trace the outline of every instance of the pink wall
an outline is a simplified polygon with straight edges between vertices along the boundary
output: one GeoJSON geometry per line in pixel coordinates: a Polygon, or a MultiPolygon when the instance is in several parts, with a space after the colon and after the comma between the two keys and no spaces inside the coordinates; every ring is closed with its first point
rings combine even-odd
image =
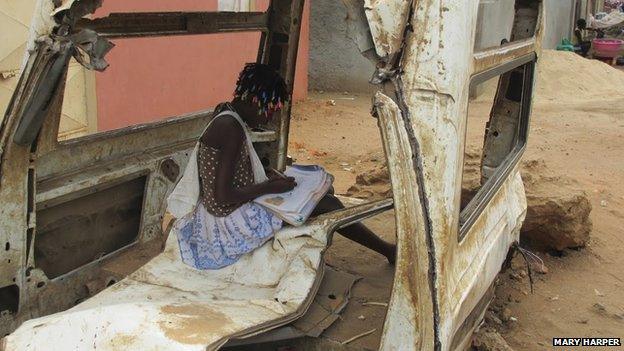
{"type": "Polygon", "coordinates": [[[293,93],[294,100],[298,101],[307,98],[308,88],[308,76],[309,54],[309,44],[310,10],[310,0],[306,0],[301,26],[301,30],[297,58],[297,63],[295,77],[295,87],[293,93]]]}
{"type": "MultiPolygon", "coordinates": [[[[210,108],[220,102],[230,100],[238,72],[245,63],[256,61],[260,33],[228,33],[224,34],[126,39],[115,40],[116,47],[106,56],[110,65],[104,73],[97,73],[96,78],[98,114],[98,131],[104,131],[136,124],[160,120],[168,117],[210,108]]],[[[132,0],[106,0],[96,16],[105,16],[111,12],[152,11],[214,11],[217,7],[217,0],[132,0]]],[[[302,33],[299,47],[294,96],[295,100],[304,99],[307,94],[308,41],[309,3],[302,24],[302,33]]],[[[268,0],[258,0],[257,10],[265,10],[268,0]]]]}

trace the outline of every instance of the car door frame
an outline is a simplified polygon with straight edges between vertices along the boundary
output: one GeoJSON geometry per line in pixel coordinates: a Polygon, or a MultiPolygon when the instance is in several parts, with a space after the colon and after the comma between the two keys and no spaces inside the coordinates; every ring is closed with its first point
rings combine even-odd
{"type": "MultiPolygon", "coordinates": [[[[207,12],[134,13],[109,16],[95,20],[84,18],[84,6],[96,6],[97,1],[79,0],[67,3],[64,9],[55,11],[55,17],[65,18],[61,24],[46,29],[50,33],[54,31],[58,34],[32,44],[36,49],[30,54],[0,129],[0,196],[3,200],[0,234],[7,247],[2,256],[7,263],[0,266],[0,286],[16,287],[17,303],[12,311],[0,317],[0,331],[7,334],[25,320],[67,309],[121,279],[128,273],[109,269],[108,264],[123,255],[134,255],[147,246],[151,247],[150,255],[157,254],[166,238],[160,227],[166,204],[164,200],[181,175],[196,140],[212,115],[210,109],[157,122],[137,125],[60,142],[58,136],[65,77],[73,48],[68,42],[71,35],[85,29],[93,29],[101,38],[121,38],[251,31],[262,31],[257,61],[271,65],[285,77],[290,93],[293,86],[300,27],[304,1],[273,0],[266,12],[235,13],[207,12]],[[37,215],[42,211],[92,195],[141,178],[145,181],[141,203],[140,222],[137,236],[131,243],[51,279],[37,264],[35,257],[37,235],[37,215]]],[[[276,168],[285,167],[291,104],[287,104],[269,130],[253,133],[253,138],[263,158],[276,168]]]]}

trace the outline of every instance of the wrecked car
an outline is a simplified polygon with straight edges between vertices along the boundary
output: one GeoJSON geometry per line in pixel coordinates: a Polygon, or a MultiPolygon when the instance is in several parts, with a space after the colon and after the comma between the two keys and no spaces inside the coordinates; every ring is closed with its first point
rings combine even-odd
{"type": "MultiPolygon", "coordinates": [[[[272,242],[225,271],[196,271],[180,262],[176,244],[161,227],[165,201],[187,163],[189,152],[212,113],[205,111],[64,141],[58,139],[65,78],[72,57],[89,69],[105,70],[107,54],[117,38],[196,35],[248,31],[261,32],[257,60],[280,71],[292,91],[304,0],[272,0],[265,12],[186,12],[114,13],[101,18],[90,18],[101,0],[40,1],[28,55],[12,99],[0,126],[0,241],[2,248],[0,271],[0,314],[1,350],[88,349],[205,350],[293,340],[330,349],[317,326],[345,306],[337,303],[326,308],[323,289],[343,289],[347,279],[325,267],[323,255],[336,229],[388,211],[394,211],[398,251],[395,273],[378,347],[384,350],[460,350],[467,346],[493,296],[493,281],[518,237],[526,210],[526,198],[518,164],[527,143],[535,69],[542,29],[542,1],[516,0],[513,32],[502,45],[478,51],[473,48],[479,1],[464,2],[456,0],[382,1],[343,0],[349,14],[347,20],[361,53],[375,64],[370,81],[378,87],[372,102],[373,118],[377,117],[393,191],[392,197],[372,202],[360,201],[343,210],[313,218],[306,226],[281,231],[272,242]],[[471,88],[497,78],[496,96],[484,132],[480,169],[481,188],[468,199],[461,191],[468,104],[471,88]]],[[[287,165],[291,105],[286,106],[268,130],[254,132],[254,142],[264,163],[281,170],[287,165]]],[[[334,350],[347,346],[331,343],[334,350]]]]}

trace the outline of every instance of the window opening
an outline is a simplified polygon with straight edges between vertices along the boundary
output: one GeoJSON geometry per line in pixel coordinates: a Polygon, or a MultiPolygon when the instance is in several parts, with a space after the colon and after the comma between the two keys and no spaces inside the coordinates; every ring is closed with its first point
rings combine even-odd
{"type": "Polygon", "coordinates": [[[520,159],[526,145],[532,92],[535,55],[532,54],[494,69],[474,76],[471,81],[471,98],[466,119],[464,158],[462,170],[462,189],[460,201],[460,240],[466,234],[470,227],[520,159]]]}
{"type": "Polygon", "coordinates": [[[539,1],[523,0],[507,0],[493,1],[481,0],[479,4],[475,33],[474,50],[479,51],[509,43],[529,38],[535,34],[539,9],[539,1]]]}
{"type": "Polygon", "coordinates": [[[256,60],[260,37],[259,31],[221,34],[118,39],[114,41],[117,46],[106,56],[110,66],[103,72],[88,71],[76,63],[70,64],[67,79],[58,139],[65,140],[96,133],[109,131],[177,117],[211,111],[216,104],[230,99],[237,74],[246,62],[252,62],[256,60]]]}
{"type": "Polygon", "coordinates": [[[146,181],[146,177],[142,177],[81,197],[72,199],[57,205],[52,206],[39,210],[37,216],[37,232],[34,246],[35,264],[44,271],[50,280],[98,259],[130,244],[136,240],[140,232],[140,224],[146,181]]]}
{"type": "Polygon", "coordinates": [[[17,313],[19,304],[19,297],[20,293],[18,285],[11,285],[4,287],[0,288],[0,314],[8,313],[13,314],[17,313]]]}

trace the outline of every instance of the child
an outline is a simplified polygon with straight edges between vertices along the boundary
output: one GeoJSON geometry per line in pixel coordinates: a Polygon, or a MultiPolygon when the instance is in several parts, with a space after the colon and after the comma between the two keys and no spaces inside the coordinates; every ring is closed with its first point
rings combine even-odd
{"type": "Polygon", "coordinates": [[[574,35],[576,40],[576,44],[580,51],[582,57],[586,57],[591,49],[592,44],[591,40],[588,40],[587,35],[588,32],[594,32],[597,38],[604,38],[604,31],[600,29],[596,29],[587,27],[587,21],[582,18],[576,21],[576,27],[574,31],[574,35]]]}
{"type": "MultiPolygon", "coordinates": [[[[251,142],[249,129],[268,123],[275,112],[279,111],[288,98],[286,86],[282,77],[267,65],[253,63],[247,64],[239,76],[233,101],[219,105],[215,110],[215,115],[204,131],[189,161],[189,166],[168,200],[168,213],[163,223],[165,229],[173,217],[181,219],[175,224],[183,262],[199,269],[217,269],[234,263],[243,255],[257,248],[270,239],[283,224],[279,218],[252,201],[261,195],[288,192],[296,186],[294,179],[275,176],[267,177],[251,142]]],[[[395,259],[395,246],[383,241],[363,225],[358,223],[337,231],[343,235],[382,254],[393,264],[395,259]]],[[[345,207],[333,195],[327,194],[316,208],[315,215],[345,207]]]]}

